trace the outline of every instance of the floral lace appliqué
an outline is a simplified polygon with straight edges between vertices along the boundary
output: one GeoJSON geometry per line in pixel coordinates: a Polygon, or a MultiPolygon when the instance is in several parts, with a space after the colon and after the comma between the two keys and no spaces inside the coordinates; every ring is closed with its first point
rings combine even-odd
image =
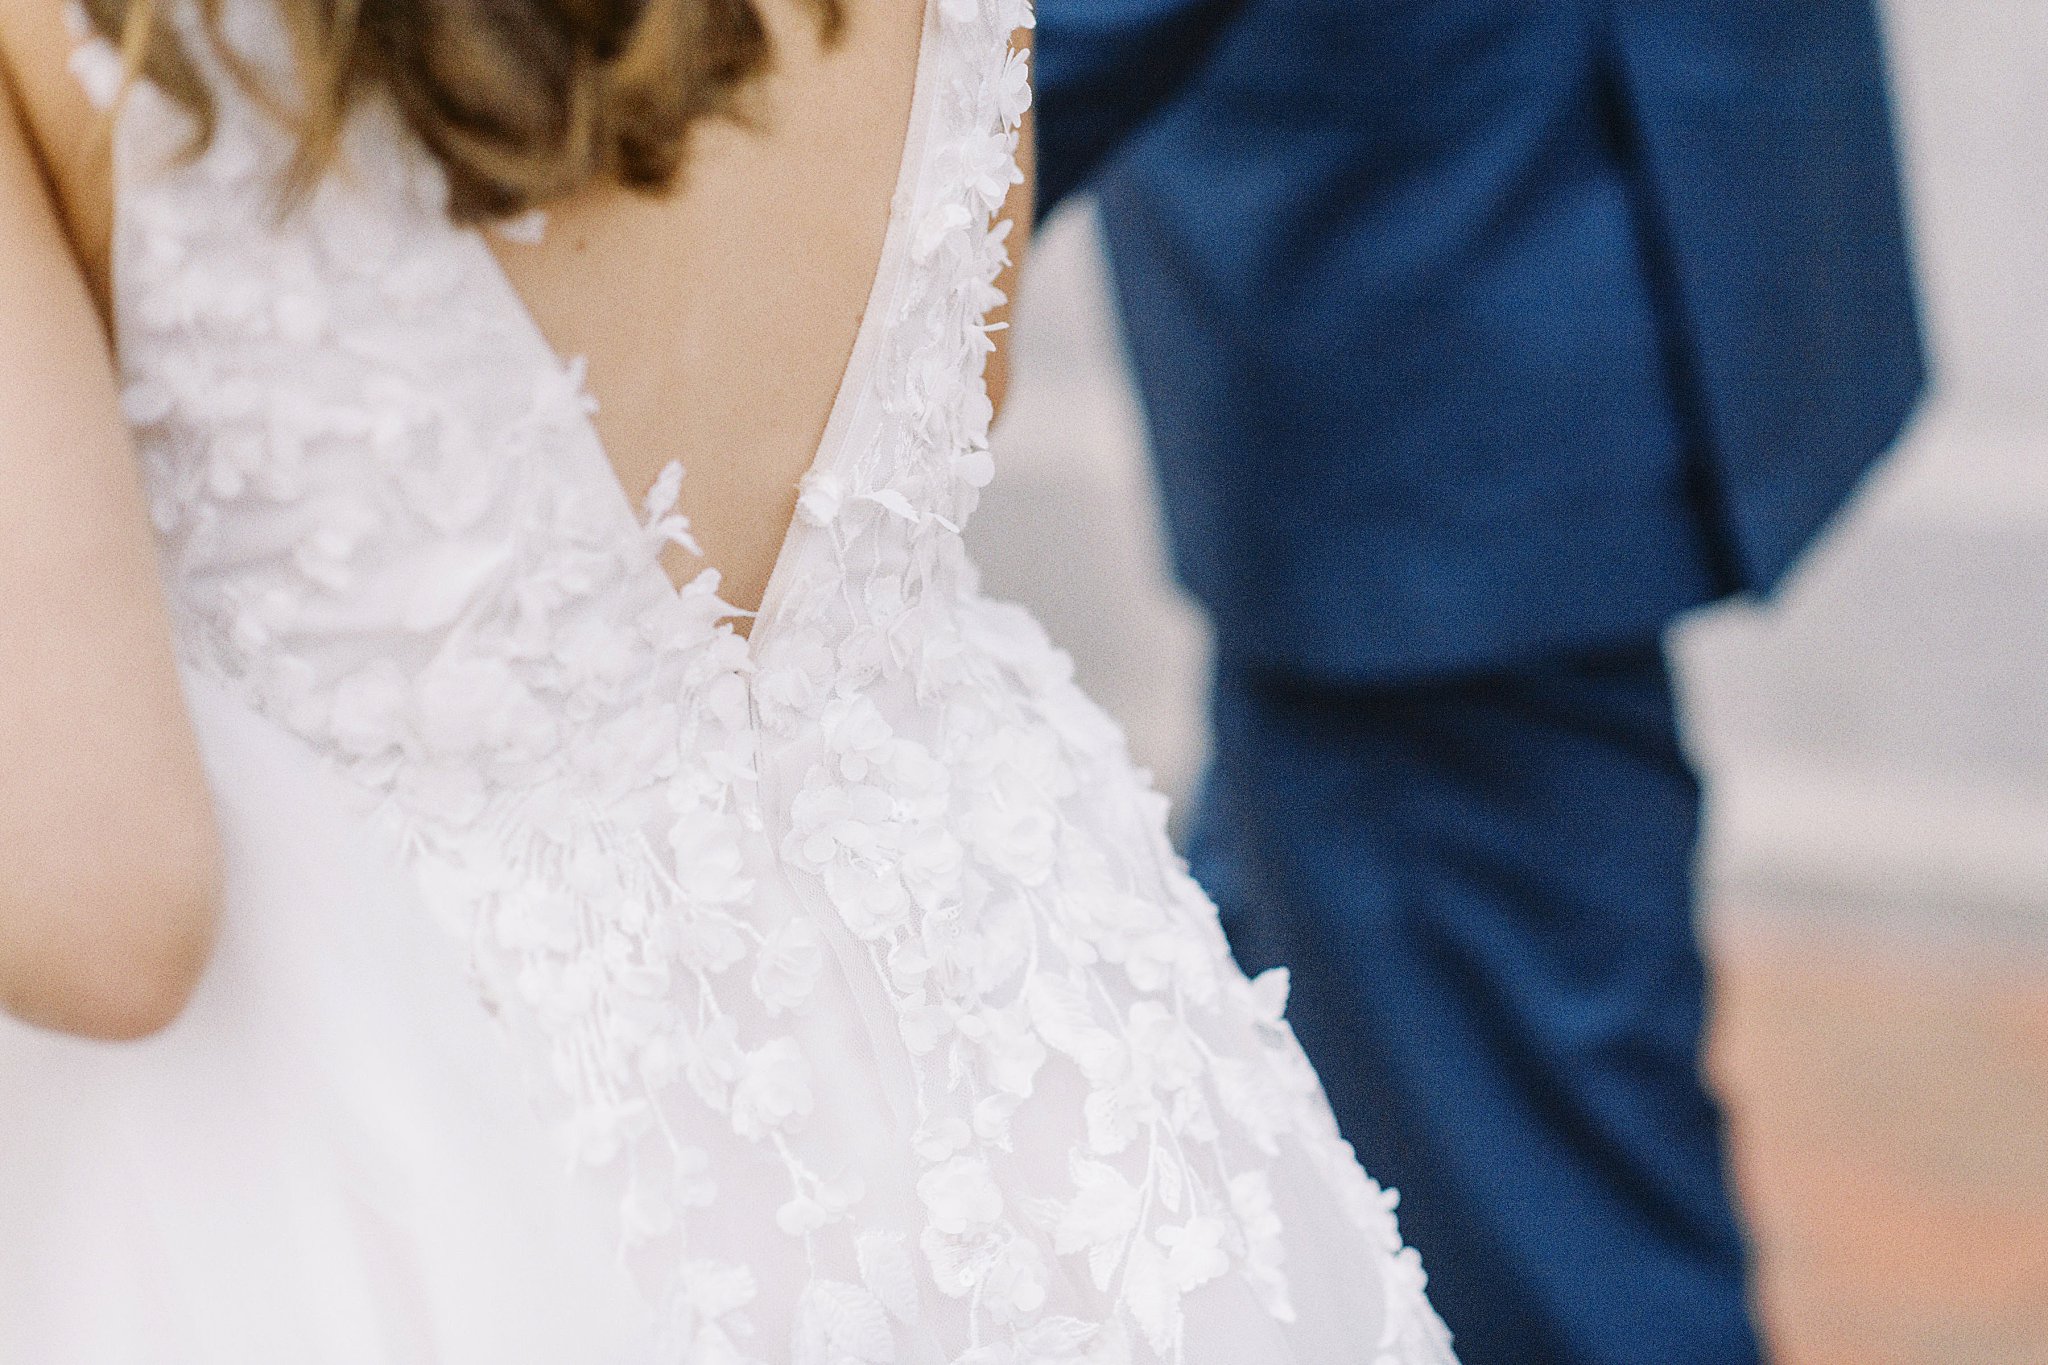
{"type": "MultiPolygon", "coordinates": [[[[121,117],[117,308],[126,415],[137,433],[183,652],[344,772],[465,958],[571,1168],[601,1204],[678,1360],[697,1365],[1116,1365],[1222,1360],[1190,1324],[1237,1323],[1242,1357],[1281,1360],[1303,1313],[1293,1237],[1341,1257],[1347,1319],[1371,1325],[1357,1360],[1434,1365],[1450,1358],[1384,1194],[1357,1168],[1283,1019],[1284,977],[1246,981],[1231,964],[1213,910],[1166,844],[1164,807],[1029,616],[981,597],[959,537],[992,473],[985,363],[1030,79],[1010,36],[1031,23],[1026,0],[933,0],[889,247],[834,431],[799,491],[796,526],[749,642],[735,635],[714,572],[674,589],[658,562],[690,529],[672,510],[682,471],[666,474],[642,509],[625,506],[597,442],[580,370],[549,353],[479,236],[448,224],[440,173],[388,112],[368,109],[350,126],[340,171],[282,220],[273,210],[290,143],[260,107],[204,62],[221,100],[217,137],[188,161],[181,114],[143,87],[121,117]]],[[[259,0],[228,0],[226,35],[256,70],[279,70],[290,49],[259,0]]],[[[113,97],[118,59],[88,43],[75,66],[96,97],[113,97]]]]}

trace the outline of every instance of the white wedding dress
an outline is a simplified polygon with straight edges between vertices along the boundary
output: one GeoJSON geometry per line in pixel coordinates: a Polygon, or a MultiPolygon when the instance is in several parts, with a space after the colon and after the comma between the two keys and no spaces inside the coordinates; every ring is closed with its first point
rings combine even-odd
{"type": "MultiPolygon", "coordinates": [[[[714,573],[675,589],[657,556],[688,531],[670,511],[679,471],[631,508],[596,437],[578,366],[553,355],[481,236],[447,222],[439,169],[386,113],[358,116],[341,166],[288,217],[275,210],[288,139],[211,62],[220,126],[204,155],[183,160],[184,118],[145,87],[117,125],[116,313],[126,412],[139,442],[196,723],[216,788],[229,861],[224,945],[188,1016],[148,1044],[103,1047],[0,1023],[0,1360],[23,1365],[1150,1365],[1443,1365],[1453,1357],[1385,1196],[1358,1168],[1281,1016],[1285,979],[1244,980],[1164,833],[1164,805],[1028,614],[981,597],[959,533],[990,473],[982,367],[1027,74],[1007,35],[1029,19],[1024,0],[932,0],[893,221],[857,346],[750,640],[732,632],[714,573]]],[[[262,71],[283,49],[263,0],[224,0],[229,38],[262,71]]],[[[88,42],[74,65],[99,98],[119,80],[114,53],[88,42]]]]}

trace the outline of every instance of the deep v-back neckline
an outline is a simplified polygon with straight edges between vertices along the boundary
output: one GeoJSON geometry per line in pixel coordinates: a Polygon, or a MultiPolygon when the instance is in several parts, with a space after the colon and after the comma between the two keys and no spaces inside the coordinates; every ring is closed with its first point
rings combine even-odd
{"type": "MultiPolygon", "coordinates": [[[[934,33],[942,0],[925,0],[902,152],[890,198],[883,243],[854,340],[827,415],[826,424],[798,485],[835,467],[857,411],[907,267],[911,234],[910,218],[923,170],[932,112],[934,33]]],[[[623,479],[590,410],[579,409],[575,416],[577,468],[563,473],[594,481],[619,526],[622,543],[643,535],[647,523],[641,507],[653,491],[636,498],[623,479]]],[[[515,319],[522,338],[556,375],[577,375],[579,389],[589,395],[581,377],[585,359],[558,350],[484,234],[488,229],[464,229],[465,240],[480,259],[480,275],[503,299],[507,316],[515,319]]],[[[733,608],[732,616],[753,618],[756,628],[748,638],[758,649],[761,623],[772,620],[774,607],[808,528],[800,514],[793,513],[784,528],[759,605],[751,611],[733,608]]],[[[657,555],[644,566],[670,601],[682,598],[690,580],[677,581],[657,555]]]]}

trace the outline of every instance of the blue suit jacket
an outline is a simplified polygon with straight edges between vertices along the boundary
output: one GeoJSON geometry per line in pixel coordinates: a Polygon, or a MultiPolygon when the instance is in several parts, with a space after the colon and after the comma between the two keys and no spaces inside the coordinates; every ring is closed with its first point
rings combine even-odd
{"type": "Polygon", "coordinates": [[[1864,0],[1039,0],[1039,129],[1045,202],[1093,181],[1154,440],[1178,572],[1213,613],[1224,659],[1349,680],[1389,680],[1506,663],[1651,633],[1681,609],[1736,590],[1770,588],[1900,430],[1924,380],[1877,23],[1864,0]]]}

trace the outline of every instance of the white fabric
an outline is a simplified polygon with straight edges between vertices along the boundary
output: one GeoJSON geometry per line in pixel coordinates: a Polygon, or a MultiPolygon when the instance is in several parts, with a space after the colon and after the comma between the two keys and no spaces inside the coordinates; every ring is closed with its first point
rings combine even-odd
{"type": "MultiPolygon", "coordinates": [[[[958,535],[990,473],[982,367],[1028,78],[1007,36],[1030,17],[1023,0],[933,0],[889,239],[853,360],[750,642],[733,634],[712,573],[677,591],[660,570],[679,470],[635,514],[596,440],[578,366],[553,356],[480,237],[446,222],[441,175],[387,114],[358,118],[342,165],[295,214],[274,209],[286,138],[223,78],[219,135],[201,158],[181,161],[182,118],[144,89],[121,116],[116,307],[127,409],[142,449],[174,612],[231,851],[230,940],[192,1015],[161,1041],[127,1050],[0,1033],[0,1353],[30,1361],[660,1361],[707,1365],[1441,1365],[1452,1358],[1385,1196],[1356,1166],[1282,1017],[1284,978],[1246,982],[1164,833],[1164,807],[1028,614],[981,597],[958,535]]],[[[227,0],[229,36],[259,70],[277,70],[282,42],[260,0],[227,0]]],[[[112,54],[91,46],[79,74],[104,93],[112,54]]]]}
{"type": "Polygon", "coordinates": [[[221,948],[197,999],[171,1031],[142,1045],[112,1047],[37,1033],[0,1016],[0,1359],[12,1365],[341,1365],[428,1361],[453,1365],[626,1365],[649,1360],[650,1323],[608,1251],[606,1228],[561,1180],[562,1161],[532,1121],[514,1069],[406,877],[366,834],[347,789],[308,749],[203,678],[188,690],[216,786],[231,887],[221,948]]]}

